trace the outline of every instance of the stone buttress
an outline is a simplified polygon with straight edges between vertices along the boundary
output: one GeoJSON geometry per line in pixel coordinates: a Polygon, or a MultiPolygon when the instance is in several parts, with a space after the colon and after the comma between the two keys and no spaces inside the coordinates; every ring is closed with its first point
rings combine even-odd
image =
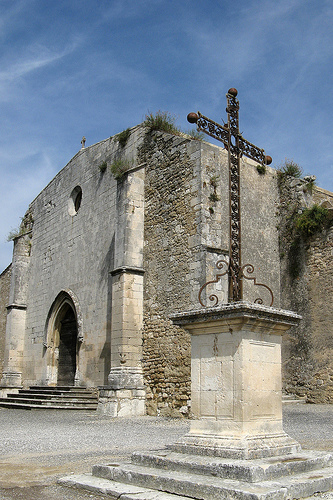
{"type": "Polygon", "coordinates": [[[143,295],[143,273],[144,189],[144,169],[130,171],[122,180],[118,181],[117,192],[117,216],[115,240],[115,253],[114,268],[111,272],[112,280],[111,346],[111,367],[108,379],[108,385],[100,389],[99,409],[103,412],[116,416],[123,416],[140,415],[145,413],[145,395],[141,362],[142,354],[143,295]]]}

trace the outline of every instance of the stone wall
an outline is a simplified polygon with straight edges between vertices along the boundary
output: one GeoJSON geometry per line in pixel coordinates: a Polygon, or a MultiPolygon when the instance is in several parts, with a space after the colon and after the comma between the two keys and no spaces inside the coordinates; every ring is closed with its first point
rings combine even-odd
{"type": "Polygon", "coordinates": [[[290,178],[281,178],[280,187],[281,196],[280,211],[280,242],[282,307],[298,312],[303,318],[299,326],[291,329],[285,337],[283,343],[283,370],[284,388],[288,392],[307,397],[307,401],[317,403],[333,402],[333,304],[331,299],[333,290],[333,268],[332,264],[333,248],[333,233],[332,222],[311,237],[298,238],[292,230],[294,218],[305,209],[317,204],[326,207],[333,207],[333,194],[316,187],[310,189],[306,181],[290,178]]]}
{"type": "Polygon", "coordinates": [[[78,372],[78,383],[90,386],[94,386],[107,384],[111,363],[111,353],[112,278],[111,274],[116,264],[117,256],[121,250],[116,245],[124,243],[121,233],[116,243],[116,224],[119,218],[117,212],[123,190],[123,184],[115,179],[110,167],[117,159],[121,159],[129,167],[136,167],[136,147],[140,139],[140,129],[136,128],[132,131],[125,149],[119,145],[116,136],[81,150],[74,157],[57,175],[29,206],[34,222],[31,246],[27,308],[26,334],[23,381],[25,385],[46,383],[48,379],[46,358],[48,350],[52,348],[47,337],[47,320],[59,294],[67,292],[72,298],[82,322],[78,372]],[[76,207],[78,193],[81,188],[82,196],[80,206],[76,207]]]}
{"type": "MultiPolygon", "coordinates": [[[[173,325],[168,318],[172,312],[199,308],[198,293],[202,285],[215,277],[218,271],[214,264],[220,259],[228,259],[229,245],[229,206],[228,157],[226,151],[210,144],[161,133],[146,136],[139,157],[146,165],[145,181],[144,310],[143,346],[143,367],[147,390],[147,411],[152,414],[174,415],[179,410],[186,414],[190,400],[190,339],[187,332],[173,325]]],[[[255,266],[258,282],[269,284],[274,293],[276,307],[280,302],[280,284],[276,206],[278,195],[274,170],[268,168],[266,175],[262,176],[258,173],[255,162],[241,161],[242,174],[242,185],[244,264],[250,262],[255,266]]],[[[211,293],[217,293],[220,303],[228,302],[227,279],[225,275],[218,284],[210,287],[203,295],[204,304],[212,305],[208,297],[211,293]]],[[[265,289],[256,290],[249,281],[244,287],[244,298],[251,301],[262,294],[266,304],[270,298],[265,289]]]]}
{"type": "Polygon", "coordinates": [[[0,378],[1,380],[4,358],[5,339],[6,331],[7,308],[9,301],[10,286],[11,272],[11,264],[0,274],[0,378]]]}
{"type": "Polygon", "coordinates": [[[186,410],[190,392],[190,341],[189,334],[172,324],[168,317],[176,309],[189,309],[192,304],[192,285],[196,277],[188,271],[191,260],[196,261],[195,255],[200,249],[191,238],[196,234],[196,211],[192,204],[194,170],[187,149],[189,141],[167,134],[158,133],[153,135],[147,135],[141,151],[142,158],[146,163],[145,188],[144,277],[144,318],[143,341],[143,365],[145,381],[147,385],[147,411],[151,414],[171,415],[184,406],[186,410]]]}
{"type": "MultiPolygon", "coordinates": [[[[91,386],[108,385],[118,377],[139,376],[141,360],[146,388],[148,413],[170,415],[180,411],[187,414],[190,395],[190,339],[187,332],[172,324],[169,318],[172,313],[200,308],[198,293],[204,284],[214,280],[219,271],[215,264],[220,260],[227,262],[229,253],[229,188],[228,153],[220,147],[183,136],[148,131],[144,126],[132,128],[126,145],[120,145],[116,136],[79,151],[30,205],[33,227],[29,244],[27,287],[25,304],[26,323],[22,381],[26,385],[56,383],[56,374],[50,378],[49,370],[56,356],[55,344],[49,334],[49,326],[56,317],[63,297],[67,297],[78,316],[78,363],[74,383],[91,386]],[[110,169],[117,159],[118,172],[110,169]]],[[[275,170],[268,167],[264,175],[259,174],[256,163],[242,158],[241,163],[242,263],[254,265],[254,273],[248,276],[271,288],[274,296],[274,307],[280,307],[280,271],[277,220],[278,191],[275,170]]],[[[228,301],[228,278],[225,274],[219,281],[204,288],[201,296],[202,302],[208,306],[213,305],[210,297],[216,293],[220,304],[228,301]]],[[[269,306],[271,297],[266,288],[258,286],[250,279],[244,283],[244,299],[252,302],[259,296],[269,306]]]]}

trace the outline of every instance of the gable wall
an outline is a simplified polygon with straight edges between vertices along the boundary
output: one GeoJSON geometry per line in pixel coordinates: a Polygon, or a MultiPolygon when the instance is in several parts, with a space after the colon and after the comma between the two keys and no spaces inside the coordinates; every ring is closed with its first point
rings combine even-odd
{"type": "MultiPolygon", "coordinates": [[[[116,181],[109,167],[103,173],[99,167],[104,160],[110,165],[118,155],[123,153],[117,141],[111,138],[81,151],[71,161],[50,183],[31,204],[30,208],[34,221],[30,260],[25,349],[25,372],[23,377],[26,385],[42,383],[46,378],[45,367],[46,318],[55,299],[62,290],[69,290],[76,296],[82,315],[82,326],[83,342],[80,348],[80,366],[83,384],[95,386],[107,383],[107,377],[110,370],[111,289],[111,277],[109,273],[113,270],[116,250],[115,235],[120,184],[116,181]],[[68,203],[72,191],[78,184],[82,189],[82,203],[76,215],[70,216],[68,209],[68,203]]],[[[139,139],[134,131],[132,139],[134,143],[139,139]]],[[[128,156],[134,148],[129,143],[128,156]]],[[[134,156],[130,161],[135,162],[134,156]]]]}

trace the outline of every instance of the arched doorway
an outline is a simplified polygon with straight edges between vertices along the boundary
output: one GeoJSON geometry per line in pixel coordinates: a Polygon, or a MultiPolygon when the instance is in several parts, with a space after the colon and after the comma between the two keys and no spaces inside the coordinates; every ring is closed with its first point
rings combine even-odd
{"type": "Polygon", "coordinates": [[[50,386],[72,386],[80,384],[79,378],[78,361],[80,342],[82,342],[82,325],[79,324],[77,312],[73,299],[68,293],[63,291],[58,296],[51,307],[46,324],[46,340],[44,344],[46,351],[46,384],[50,386]]]}
{"type": "Polygon", "coordinates": [[[77,332],[78,334],[77,324],[74,312],[70,305],[66,303],[65,311],[63,311],[63,318],[60,322],[59,335],[59,348],[58,367],[57,386],[74,386],[76,367],[77,345],[77,332]]]}

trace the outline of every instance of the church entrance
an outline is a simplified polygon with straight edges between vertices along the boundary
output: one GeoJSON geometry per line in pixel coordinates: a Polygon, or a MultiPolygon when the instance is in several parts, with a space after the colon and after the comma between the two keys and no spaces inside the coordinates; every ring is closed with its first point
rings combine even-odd
{"type": "Polygon", "coordinates": [[[74,384],[76,368],[77,335],[77,324],[74,312],[68,305],[68,309],[64,317],[60,322],[59,341],[58,375],[57,384],[59,386],[73,386],[74,384]]]}
{"type": "Polygon", "coordinates": [[[50,310],[46,324],[46,340],[44,344],[46,361],[45,382],[47,386],[74,386],[80,384],[78,367],[79,357],[79,351],[82,327],[78,322],[78,316],[76,304],[68,293],[62,291],[54,302],[50,310]]]}

